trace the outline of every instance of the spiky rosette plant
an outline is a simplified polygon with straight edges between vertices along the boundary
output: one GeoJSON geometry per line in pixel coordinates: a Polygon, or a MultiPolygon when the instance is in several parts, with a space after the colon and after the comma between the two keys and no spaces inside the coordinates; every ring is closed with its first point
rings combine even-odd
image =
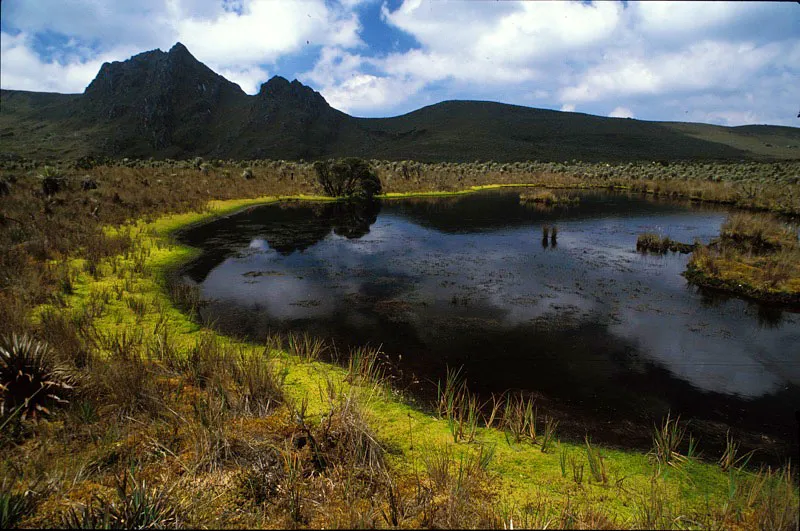
{"type": "Polygon", "coordinates": [[[21,336],[14,334],[10,339],[6,338],[0,346],[0,415],[21,413],[18,419],[37,418],[50,413],[50,409],[55,405],[66,403],[64,396],[72,389],[71,378],[55,361],[47,344],[36,340],[26,335],[21,336]]]}

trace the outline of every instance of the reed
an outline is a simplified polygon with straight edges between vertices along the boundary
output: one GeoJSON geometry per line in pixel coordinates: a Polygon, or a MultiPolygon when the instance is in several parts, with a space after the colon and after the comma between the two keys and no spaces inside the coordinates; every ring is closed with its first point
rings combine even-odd
{"type": "Polygon", "coordinates": [[[730,429],[726,433],[726,445],[722,455],[719,460],[718,463],[721,469],[726,472],[734,468],[741,463],[742,468],[746,466],[755,451],[755,449],[741,456],[737,456],[739,449],[739,443],[734,441],[730,434],[730,429]]]}
{"type": "Polygon", "coordinates": [[[453,370],[448,367],[444,384],[440,380],[437,386],[437,406],[440,417],[447,420],[450,432],[455,442],[471,442],[475,438],[480,418],[480,407],[477,396],[470,392],[461,372],[462,368],[453,370]]]}
{"type": "Polygon", "coordinates": [[[585,436],[586,453],[590,472],[595,482],[605,485],[608,481],[605,463],[605,457],[600,453],[598,449],[592,446],[590,438],[585,436]]]}
{"type": "Polygon", "coordinates": [[[678,448],[684,439],[686,428],[680,424],[680,416],[674,419],[671,418],[671,413],[668,411],[668,415],[663,419],[660,427],[654,427],[653,438],[653,447],[650,452],[659,464],[674,466],[685,461],[686,457],[678,453],[678,448]]]}
{"type": "Polygon", "coordinates": [[[361,347],[351,348],[349,354],[346,380],[351,383],[363,383],[370,384],[377,387],[381,385],[385,382],[385,370],[379,359],[382,354],[380,347],[376,349],[365,346],[361,347]]]}
{"type": "Polygon", "coordinates": [[[525,438],[529,439],[531,443],[537,442],[537,410],[534,398],[527,398],[521,393],[517,395],[510,395],[505,404],[502,422],[507,439],[519,443],[525,438]]]}
{"type": "Polygon", "coordinates": [[[558,426],[559,422],[553,418],[549,416],[545,416],[544,421],[544,428],[541,441],[541,452],[546,453],[553,442],[555,437],[555,433],[558,426]]]}
{"type": "Polygon", "coordinates": [[[306,362],[313,362],[318,361],[323,354],[329,350],[324,340],[314,337],[306,332],[299,334],[291,332],[286,337],[286,344],[288,352],[293,355],[306,362]]]}

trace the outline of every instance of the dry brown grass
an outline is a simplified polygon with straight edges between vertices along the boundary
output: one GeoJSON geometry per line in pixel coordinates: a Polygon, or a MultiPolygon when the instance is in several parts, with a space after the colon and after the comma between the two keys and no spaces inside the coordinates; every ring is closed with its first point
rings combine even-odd
{"type": "Polygon", "coordinates": [[[686,277],[697,284],[742,294],[754,298],[796,305],[800,305],[800,248],[797,237],[797,228],[766,214],[737,213],[728,217],[722,227],[720,240],[707,246],[699,246],[694,252],[688,263],[686,277]]]}

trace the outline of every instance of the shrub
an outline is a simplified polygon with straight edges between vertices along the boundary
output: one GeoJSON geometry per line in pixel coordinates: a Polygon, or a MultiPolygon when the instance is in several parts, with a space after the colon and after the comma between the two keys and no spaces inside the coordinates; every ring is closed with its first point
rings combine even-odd
{"type": "Polygon", "coordinates": [[[42,182],[42,191],[45,196],[50,196],[62,190],[66,184],[66,178],[56,169],[46,165],[39,176],[42,182]]]}
{"type": "Polygon", "coordinates": [[[314,165],[318,183],[322,186],[325,194],[334,197],[352,197],[371,198],[382,191],[382,186],[379,178],[368,162],[358,158],[347,158],[337,160],[317,161],[314,165]]]}
{"type": "Polygon", "coordinates": [[[97,181],[86,175],[81,182],[81,190],[86,191],[97,189],[98,187],[97,181]]]}
{"type": "Polygon", "coordinates": [[[20,408],[22,420],[28,417],[36,418],[43,414],[50,414],[49,407],[55,404],[67,403],[61,396],[71,389],[70,379],[62,367],[57,366],[50,352],[48,345],[24,335],[20,336],[15,334],[0,347],[0,390],[2,398],[0,402],[0,415],[4,415],[7,411],[12,414],[20,408]]]}

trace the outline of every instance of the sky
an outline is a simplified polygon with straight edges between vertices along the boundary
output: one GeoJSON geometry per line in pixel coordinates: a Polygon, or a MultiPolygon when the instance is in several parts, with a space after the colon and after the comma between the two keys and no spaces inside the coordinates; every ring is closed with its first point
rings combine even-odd
{"type": "Polygon", "coordinates": [[[332,106],[355,116],[372,117],[394,116],[448,99],[486,100],[542,108],[637,119],[703,122],[731,126],[756,123],[800,126],[800,4],[796,2],[683,2],[432,0],[3,0],[0,4],[0,84],[1,88],[68,93],[82,93],[104,62],[124,60],[140,52],[159,48],[165,51],[181,41],[196,58],[252,95],[273,75],[299,80],[320,92],[332,106]]]}

